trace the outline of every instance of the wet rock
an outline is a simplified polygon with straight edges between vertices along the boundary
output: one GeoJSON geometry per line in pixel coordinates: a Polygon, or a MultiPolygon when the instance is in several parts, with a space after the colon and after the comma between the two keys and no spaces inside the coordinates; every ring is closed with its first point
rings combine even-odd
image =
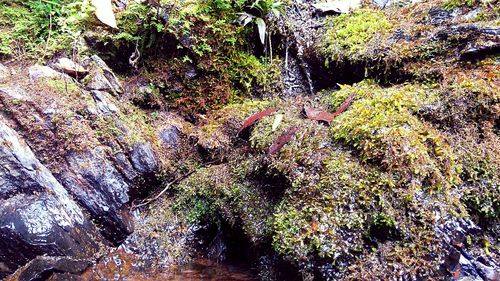
{"type": "Polygon", "coordinates": [[[59,58],[57,62],[54,65],[55,68],[61,71],[70,75],[82,77],[88,73],[87,69],[81,65],[67,58],[62,57],[64,58],[59,58]]]}
{"type": "Polygon", "coordinates": [[[134,146],[130,154],[132,164],[137,171],[142,174],[151,174],[157,171],[159,166],[152,148],[149,143],[139,143],[134,146]]]}
{"type": "Polygon", "coordinates": [[[27,145],[22,141],[17,133],[0,120],[0,193],[0,276],[10,273],[39,255],[48,255],[71,256],[82,258],[92,256],[99,248],[98,244],[99,239],[95,229],[86,218],[80,208],[71,198],[67,192],[46,167],[41,164],[27,145]]]}
{"type": "Polygon", "coordinates": [[[0,62],[0,80],[2,80],[8,78],[10,76],[10,72],[8,68],[2,64],[0,62]]]}
{"type": "Polygon", "coordinates": [[[91,93],[93,98],[97,105],[98,110],[102,113],[105,114],[114,114],[119,113],[119,109],[110,100],[109,94],[106,92],[101,91],[97,90],[92,90],[91,93]]]}
{"type": "Polygon", "coordinates": [[[91,58],[86,60],[84,66],[90,69],[90,72],[86,79],[85,83],[86,87],[90,90],[110,91],[115,94],[119,94],[123,93],[123,87],[114,73],[100,57],[94,54],[91,58]]]}
{"type": "Polygon", "coordinates": [[[163,145],[168,148],[172,148],[176,147],[179,143],[181,138],[181,131],[175,126],[170,126],[170,127],[163,129],[160,133],[160,139],[163,145]]]}
{"type": "MultiPolygon", "coordinates": [[[[92,265],[92,261],[81,259],[75,259],[64,257],[41,256],[36,258],[21,268],[14,274],[5,281],[11,281],[18,280],[22,281],[47,280],[56,280],[52,277],[62,274],[69,276],[68,274],[82,274],[86,269],[92,265]]],[[[72,280],[67,278],[58,280],[72,280]]]]}
{"type": "Polygon", "coordinates": [[[66,161],[68,165],[68,170],[59,175],[63,184],[72,194],[79,203],[86,208],[95,220],[100,222],[102,234],[109,240],[114,243],[118,243],[122,241],[133,231],[133,225],[130,219],[125,205],[129,200],[130,182],[117,169],[112,161],[107,158],[104,147],[96,147],[94,150],[76,153],[71,153],[66,156],[66,161]]]}
{"type": "Polygon", "coordinates": [[[428,16],[428,20],[430,24],[438,26],[448,22],[458,15],[457,11],[455,10],[451,11],[437,7],[436,7],[429,9],[428,16]]]}
{"type": "Polygon", "coordinates": [[[492,41],[488,41],[484,42],[476,43],[477,42],[467,44],[467,46],[460,54],[460,60],[471,60],[480,59],[486,57],[487,55],[499,53],[500,51],[500,41],[496,42],[492,41]]]}
{"type": "Polygon", "coordinates": [[[468,219],[462,219],[454,218],[449,220],[445,223],[437,226],[436,231],[443,239],[444,248],[449,250],[448,251],[443,264],[445,272],[450,272],[452,276],[455,280],[499,280],[494,278],[500,277],[500,265],[495,261],[481,257],[475,257],[467,251],[465,244],[466,236],[473,236],[482,230],[468,219]]]}

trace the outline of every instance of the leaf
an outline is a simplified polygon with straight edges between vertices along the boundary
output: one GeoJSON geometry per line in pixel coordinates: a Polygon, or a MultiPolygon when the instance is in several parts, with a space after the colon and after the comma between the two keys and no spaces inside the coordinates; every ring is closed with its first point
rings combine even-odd
{"type": "Polygon", "coordinates": [[[341,104],[333,114],[313,107],[307,104],[304,105],[304,110],[308,119],[319,121],[323,121],[329,123],[335,118],[340,115],[348,109],[352,103],[355,96],[355,94],[352,94],[341,104]]]}
{"type": "Polygon", "coordinates": [[[283,119],[284,114],[277,114],[275,117],[274,121],[272,125],[272,131],[275,131],[281,123],[283,119]]]}
{"type": "Polygon", "coordinates": [[[298,130],[298,127],[292,126],[275,140],[273,144],[270,147],[268,151],[268,155],[272,155],[278,153],[284,145],[288,143],[298,130]]]}
{"type": "Polygon", "coordinates": [[[113,28],[117,28],[117,25],[115,16],[113,11],[112,6],[111,0],[92,0],[92,4],[93,4],[96,10],[95,13],[97,18],[103,23],[113,28]]]}
{"type": "Polygon", "coordinates": [[[310,105],[305,104],[304,106],[304,110],[308,119],[319,121],[323,121],[329,123],[336,117],[334,114],[327,112],[317,108],[315,108],[310,105]]]}
{"type": "Polygon", "coordinates": [[[335,116],[336,117],[343,113],[344,112],[349,108],[353,101],[355,97],[355,94],[351,94],[338,108],[334,114],[335,116]]]}
{"type": "Polygon", "coordinates": [[[253,17],[253,16],[245,12],[239,13],[240,15],[239,20],[238,18],[239,23],[243,26],[245,26],[252,21],[253,17]]]}
{"type": "Polygon", "coordinates": [[[265,45],[265,39],[266,29],[266,25],[263,19],[261,18],[255,18],[258,29],[260,39],[262,44],[265,45]]]}
{"type": "Polygon", "coordinates": [[[238,135],[245,129],[247,128],[259,120],[276,112],[278,110],[274,108],[269,108],[262,111],[256,113],[251,116],[245,120],[238,133],[238,135]]]}

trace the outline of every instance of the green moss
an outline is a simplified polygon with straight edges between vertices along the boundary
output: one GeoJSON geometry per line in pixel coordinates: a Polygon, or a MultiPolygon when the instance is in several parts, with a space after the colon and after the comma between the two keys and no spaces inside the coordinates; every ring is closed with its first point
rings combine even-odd
{"type": "Polygon", "coordinates": [[[331,62],[340,62],[349,61],[356,62],[365,59],[369,54],[371,50],[373,41],[382,36],[389,34],[393,25],[385,16],[383,12],[369,9],[360,9],[348,14],[343,14],[339,16],[327,18],[327,29],[322,43],[323,51],[327,58],[327,64],[331,62]]]}
{"type": "Polygon", "coordinates": [[[455,162],[455,158],[444,136],[429,124],[418,118],[415,114],[422,106],[431,104],[436,98],[436,92],[426,87],[410,85],[396,86],[385,89],[368,83],[364,83],[353,87],[345,87],[341,90],[333,93],[329,99],[331,105],[335,107],[350,94],[356,94],[355,100],[350,109],[332,122],[331,132],[334,139],[351,145],[359,151],[363,161],[374,161],[382,164],[387,171],[396,172],[405,179],[413,181],[427,188],[438,188],[451,185],[457,182],[459,168],[455,162]]]}
{"type": "Polygon", "coordinates": [[[75,93],[79,92],[79,88],[74,82],[70,81],[66,81],[62,79],[51,79],[46,81],[47,84],[57,90],[61,92],[71,93],[75,93]]]}
{"type": "Polygon", "coordinates": [[[443,4],[443,8],[448,9],[452,9],[464,6],[472,7],[480,2],[476,0],[468,0],[464,1],[456,0],[448,0],[443,4]]]}

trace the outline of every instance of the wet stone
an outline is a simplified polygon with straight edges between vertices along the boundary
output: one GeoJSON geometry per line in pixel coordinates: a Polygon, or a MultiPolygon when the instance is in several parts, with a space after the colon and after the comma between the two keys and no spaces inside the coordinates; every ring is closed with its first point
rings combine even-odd
{"type": "Polygon", "coordinates": [[[150,174],[156,172],[159,166],[152,148],[149,143],[139,143],[134,146],[130,154],[132,164],[137,171],[142,174],[150,174]]]}

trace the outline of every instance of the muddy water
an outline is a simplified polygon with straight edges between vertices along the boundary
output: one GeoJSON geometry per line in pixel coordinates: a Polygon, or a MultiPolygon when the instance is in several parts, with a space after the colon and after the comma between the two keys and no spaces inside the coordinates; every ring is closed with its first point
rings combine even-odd
{"type": "Polygon", "coordinates": [[[169,276],[164,280],[178,281],[182,280],[205,281],[220,281],[224,280],[233,281],[245,281],[256,280],[254,276],[249,271],[237,266],[231,265],[218,264],[206,259],[199,259],[187,265],[178,268],[169,276]]]}
{"type": "Polygon", "coordinates": [[[121,250],[117,250],[104,257],[95,265],[88,269],[80,276],[82,280],[112,280],[135,281],[157,280],[160,281],[176,281],[178,280],[189,281],[249,281],[256,280],[250,269],[235,265],[220,263],[207,259],[195,259],[185,265],[179,266],[174,266],[162,269],[140,265],[140,263],[135,255],[127,253],[121,250]]]}

